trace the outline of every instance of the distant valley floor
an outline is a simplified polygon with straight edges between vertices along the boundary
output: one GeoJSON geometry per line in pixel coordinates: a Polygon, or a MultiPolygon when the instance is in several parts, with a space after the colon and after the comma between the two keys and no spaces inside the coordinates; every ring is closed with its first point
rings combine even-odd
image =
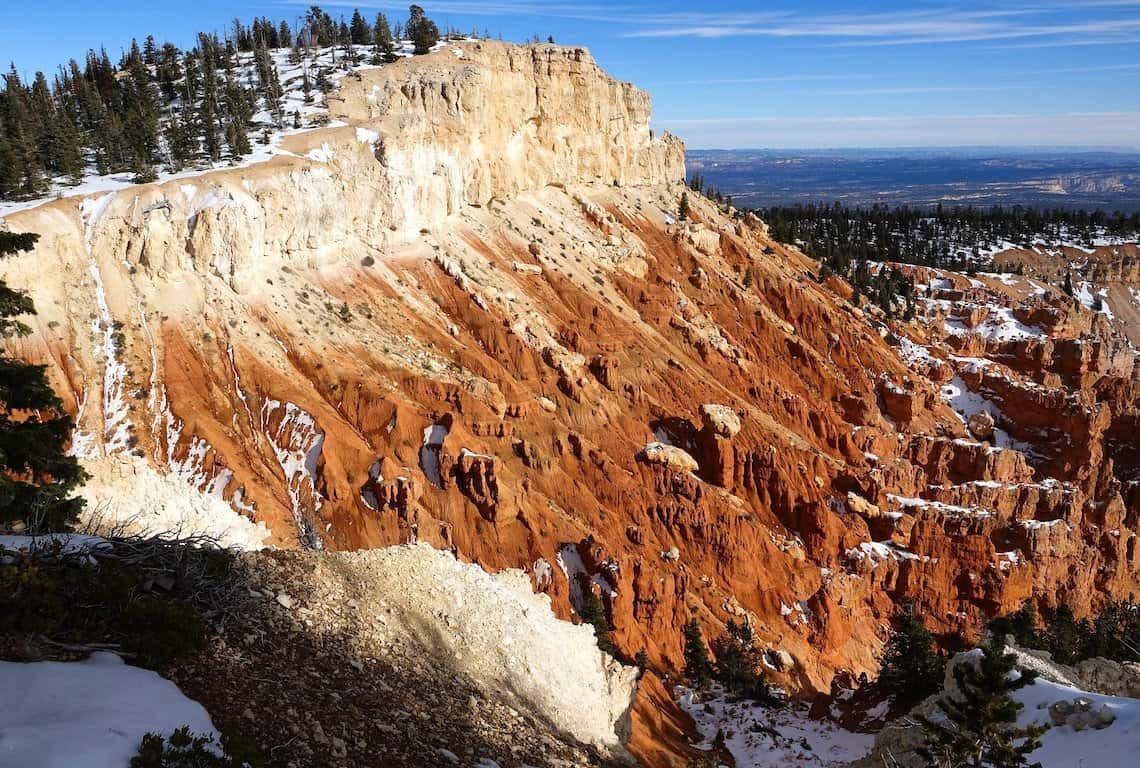
{"type": "Polygon", "coordinates": [[[848,205],[892,204],[1010,205],[1132,212],[1140,209],[1140,153],[1039,151],[1018,153],[1007,150],[697,150],[687,152],[688,173],[703,175],[709,185],[732,197],[737,206],[765,207],[798,203],[840,201],[848,205]]]}

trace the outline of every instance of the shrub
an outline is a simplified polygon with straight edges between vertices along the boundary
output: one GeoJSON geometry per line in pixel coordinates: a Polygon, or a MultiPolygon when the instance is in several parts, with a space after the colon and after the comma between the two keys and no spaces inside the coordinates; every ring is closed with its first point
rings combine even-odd
{"type": "Polygon", "coordinates": [[[206,640],[206,624],[194,609],[180,602],[149,595],[145,595],[125,605],[122,618],[122,628],[127,634],[126,644],[137,656],[138,663],[150,667],[160,667],[181,656],[188,655],[204,647],[206,640]]]}
{"type": "Polygon", "coordinates": [[[246,740],[226,734],[222,735],[220,741],[210,736],[191,733],[188,726],[183,726],[166,737],[156,733],[149,733],[144,736],[137,753],[131,760],[129,768],[257,768],[265,763],[255,746],[246,740]]]}
{"type": "MultiPolygon", "coordinates": [[[[206,644],[207,626],[198,609],[172,595],[148,591],[156,576],[142,567],[123,564],[115,559],[101,559],[94,565],[72,559],[26,557],[14,562],[0,564],[0,633],[17,636],[43,635],[54,641],[74,643],[117,643],[138,665],[159,669],[178,657],[196,652],[206,644]]],[[[199,574],[210,580],[223,580],[231,562],[227,553],[193,552],[199,574]]]]}

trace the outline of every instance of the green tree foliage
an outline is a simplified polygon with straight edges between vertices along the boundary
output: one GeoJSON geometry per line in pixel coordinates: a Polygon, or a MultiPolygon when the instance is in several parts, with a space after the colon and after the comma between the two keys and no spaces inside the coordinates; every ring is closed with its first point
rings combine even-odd
{"type": "Polygon", "coordinates": [[[1016,670],[1016,657],[1006,652],[1000,642],[982,646],[976,665],[966,660],[954,667],[953,674],[958,687],[958,694],[938,699],[937,704],[945,719],[918,718],[926,735],[926,745],[922,752],[933,766],[984,768],[1016,768],[1020,766],[1041,766],[1037,763],[1030,763],[1027,756],[1040,746],[1040,738],[1048,727],[1033,725],[1023,728],[1016,727],[1017,714],[1024,706],[1013,699],[1010,694],[1032,683],[1037,675],[1030,670],[1016,670]]]}
{"type": "Polygon", "coordinates": [[[1074,294],[1074,287],[1072,281],[1071,273],[1066,270],[1063,283],[1063,290],[1066,295],[1072,297],[1074,294]]]}
{"type": "Polygon", "coordinates": [[[1069,607],[1063,603],[1055,611],[1044,635],[1045,645],[1052,655],[1053,659],[1063,664],[1071,664],[1080,659],[1086,638],[1091,634],[1088,622],[1084,620],[1078,621],[1069,607]]]}
{"type": "MultiPolygon", "coordinates": [[[[988,208],[937,206],[933,208],[879,205],[850,208],[837,203],[764,208],[755,212],[769,225],[771,236],[780,242],[797,245],[808,255],[827,264],[838,275],[849,280],[861,261],[909,263],[967,272],[977,268],[980,257],[977,250],[1005,241],[1023,243],[1036,239],[1091,243],[1094,237],[1102,235],[1130,238],[1140,235],[1140,212],[1129,213],[999,206],[988,208]]],[[[704,187],[706,181],[698,175],[690,179],[690,188],[704,187]]],[[[1024,272],[1024,265],[1008,264],[1004,269],[1024,272]]]]}
{"type": "MultiPolygon", "coordinates": [[[[361,60],[354,46],[375,44],[375,63],[396,59],[393,36],[382,13],[373,27],[357,10],[350,23],[335,21],[318,6],[311,6],[298,29],[260,16],[248,25],[235,18],[220,39],[217,33],[199,33],[188,51],[148,35],[141,46],[135,40],[116,63],[103,49],[91,49],[81,61],[70,60],[53,79],[37,72],[28,85],[14,67],[0,77],[0,199],[29,199],[49,193],[53,185],[79,183],[91,167],[100,174],[129,172],[140,182],[153,180],[160,168],[174,172],[247,156],[251,150],[251,134],[265,136],[269,127],[284,128],[290,117],[284,106],[285,85],[281,82],[273,50],[291,49],[289,60],[298,65],[314,46],[346,65],[361,60]],[[255,114],[268,113],[269,120],[254,121],[255,114]]],[[[416,5],[412,14],[418,42],[430,48],[439,38],[438,30],[416,5]]],[[[314,74],[305,66],[306,104],[311,101],[312,76],[325,94],[333,88],[329,67],[319,67],[314,74]]]]}
{"type": "MultiPolygon", "coordinates": [[[[0,518],[0,522],[23,521],[31,527],[57,531],[72,522],[82,507],[83,500],[69,497],[75,487],[83,481],[85,474],[75,458],[66,455],[66,447],[71,438],[73,422],[47,380],[44,366],[34,365],[0,354],[0,518]]],[[[25,293],[10,288],[0,280],[0,333],[7,337],[25,335],[30,331],[17,317],[34,312],[32,301],[25,293]]],[[[0,257],[31,250],[39,236],[0,232],[0,257]]]]}
{"type": "Polygon", "coordinates": [[[696,687],[704,687],[712,680],[714,671],[713,665],[709,655],[699,623],[695,617],[688,621],[683,629],[684,647],[683,653],[684,663],[683,675],[696,687]]]}
{"type": "Polygon", "coordinates": [[[991,634],[1002,637],[1012,636],[1016,643],[1024,647],[1049,651],[1053,658],[1061,663],[1072,664],[1088,658],[1101,657],[1118,661],[1140,661],[1140,606],[1131,601],[1108,601],[1097,614],[1090,617],[1077,619],[1068,605],[1062,604],[1055,609],[1045,622],[1041,621],[1034,602],[1028,599],[1017,611],[992,619],[989,624],[991,634]]]}
{"type": "Polygon", "coordinates": [[[350,36],[353,45],[368,45],[373,43],[373,30],[361,14],[359,10],[354,10],[350,25],[350,36]]]}
{"type": "Polygon", "coordinates": [[[1140,605],[1130,601],[1110,601],[1101,611],[1092,623],[1092,628],[1081,651],[1082,658],[1102,657],[1123,661],[1140,661],[1140,605]]]}
{"type": "Polygon", "coordinates": [[[760,662],[760,653],[754,644],[753,634],[750,625],[746,623],[737,623],[731,619],[727,622],[725,632],[712,642],[712,652],[715,658],[714,677],[729,693],[748,697],[765,704],[774,705],[778,702],[762,671],[758,671],[760,662]]]}
{"type": "Polygon", "coordinates": [[[900,617],[896,628],[884,648],[880,660],[880,671],[877,684],[897,709],[908,709],[939,689],[943,681],[945,661],[935,650],[932,636],[912,610],[907,610],[900,617]]]}
{"type": "Polygon", "coordinates": [[[599,649],[611,655],[616,655],[616,649],[610,635],[612,629],[609,623],[604,606],[600,598],[592,589],[587,588],[583,590],[582,604],[579,612],[582,622],[593,626],[599,649]]]}
{"type": "Polygon", "coordinates": [[[688,196],[687,192],[683,192],[678,206],[678,220],[688,220],[690,213],[690,209],[688,196]]]}
{"type": "Polygon", "coordinates": [[[1008,635],[1013,636],[1018,644],[1026,648],[1042,649],[1046,647],[1039,625],[1039,617],[1035,601],[1027,598],[1016,611],[990,620],[988,624],[988,629],[993,636],[1003,638],[1008,635]]]}
{"type": "Polygon", "coordinates": [[[5,88],[0,94],[0,196],[12,198],[32,197],[42,192],[45,188],[42,168],[37,150],[37,140],[30,95],[13,66],[3,78],[5,88]]]}
{"type": "Polygon", "coordinates": [[[225,733],[218,739],[208,735],[192,733],[187,725],[166,736],[156,733],[149,733],[144,736],[137,753],[130,761],[130,768],[258,768],[266,763],[252,743],[225,733]]]}
{"type": "Polygon", "coordinates": [[[409,18],[405,26],[405,34],[412,40],[415,54],[420,55],[428,53],[439,40],[440,34],[437,25],[427,17],[422,6],[412,4],[409,9],[409,18]]]}
{"type": "Polygon", "coordinates": [[[384,13],[380,12],[376,17],[373,28],[374,50],[374,63],[389,62],[396,60],[393,36],[388,20],[384,13]]]}

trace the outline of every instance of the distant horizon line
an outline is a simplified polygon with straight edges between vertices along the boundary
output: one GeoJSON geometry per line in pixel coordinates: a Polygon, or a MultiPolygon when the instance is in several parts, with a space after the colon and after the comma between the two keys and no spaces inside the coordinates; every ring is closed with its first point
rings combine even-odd
{"type": "Polygon", "coordinates": [[[1122,145],[1011,145],[965,144],[963,145],[902,145],[884,146],[844,145],[809,147],[767,147],[761,146],[732,148],[720,147],[686,147],[686,152],[850,152],[854,151],[871,152],[994,151],[1026,153],[1054,152],[1132,154],[1140,155],[1140,146],[1133,147],[1122,145]]]}

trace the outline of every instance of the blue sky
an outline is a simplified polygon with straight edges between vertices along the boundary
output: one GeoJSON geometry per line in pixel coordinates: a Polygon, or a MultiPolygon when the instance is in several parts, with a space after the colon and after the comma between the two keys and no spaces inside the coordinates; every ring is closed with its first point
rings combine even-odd
{"type": "MultiPolygon", "coordinates": [[[[652,92],[656,127],[682,136],[691,148],[864,147],[994,145],[1140,146],[1140,0],[1033,0],[1002,2],[880,2],[861,8],[850,2],[802,0],[677,2],[532,0],[423,0],[422,5],[437,22],[515,40],[552,34],[559,43],[586,45],[605,69],[652,92]]],[[[198,28],[222,30],[233,16],[296,19],[310,3],[285,0],[198,0],[189,3],[158,0],[11,2],[0,20],[4,56],[26,74],[104,44],[113,55],[147,32],[184,46],[198,28]]],[[[382,9],[393,19],[406,17],[406,2],[321,3],[334,17],[358,7],[369,16],[382,9]]]]}

